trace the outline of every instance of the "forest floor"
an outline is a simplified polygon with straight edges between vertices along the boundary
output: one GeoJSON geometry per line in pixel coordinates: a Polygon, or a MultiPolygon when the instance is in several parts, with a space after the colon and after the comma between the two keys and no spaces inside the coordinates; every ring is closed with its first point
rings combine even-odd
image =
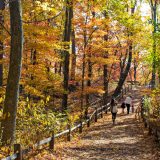
{"type": "MultiPolygon", "coordinates": [[[[31,159],[38,160],[96,160],[160,160],[160,148],[156,142],[153,136],[149,136],[147,131],[144,127],[142,122],[135,119],[135,113],[130,113],[128,116],[125,109],[125,114],[121,114],[121,109],[119,109],[118,114],[115,125],[112,124],[111,118],[111,114],[105,115],[102,119],[98,119],[98,122],[91,125],[91,127],[86,129],[82,134],[73,138],[71,142],[63,142],[56,145],[56,151],[54,152],[45,150],[43,153],[39,154],[31,159]]],[[[136,108],[139,104],[140,99],[141,97],[139,92],[140,88],[134,88],[131,93],[133,97],[134,101],[134,107],[136,108]]]]}

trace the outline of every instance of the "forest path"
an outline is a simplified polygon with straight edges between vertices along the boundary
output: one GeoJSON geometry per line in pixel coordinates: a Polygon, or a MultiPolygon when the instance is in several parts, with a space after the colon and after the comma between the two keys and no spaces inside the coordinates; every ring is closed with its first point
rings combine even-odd
{"type": "MultiPolygon", "coordinates": [[[[42,159],[46,159],[51,160],[49,159],[66,160],[160,160],[160,150],[153,137],[147,135],[147,131],[145,130],[142,122],[135,120],[135,113],[130,113],[128,116],[125,109],[125,114],[121,114],[121,109],[119,109],[118,114],[116,121],[116,125],[113,125],[111,119],[111,114],[106,114],[103,119],[98,119],[98,122],[91,125],[91,127],[84,132],[81,136],[76,137],[70,142],[63,143],[59,144],[56,148],[56,152],[49,155],[44,155],[42,159]]],[[[134,99],[134,103],[135,109],[139,105],[140,95],[140,91],[139,93],[140,88],[134,88],[131,93],[134,99]]],[[[120,105],[121,101],[119,104],[120,105]]]]}

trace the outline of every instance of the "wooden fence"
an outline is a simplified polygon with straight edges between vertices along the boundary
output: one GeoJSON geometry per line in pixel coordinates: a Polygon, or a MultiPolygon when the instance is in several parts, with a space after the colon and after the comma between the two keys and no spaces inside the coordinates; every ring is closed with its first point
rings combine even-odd
{"type": "MultiPolygon", "coordinates": [[[[97,122],[98,118],[103,118],[103,115],[104,113],[107,114],[107,112],[110,108],[110,103],[108,103],[105,105],[103,105],[103,99],[100,99],[94,102],[89,106],[97,106],[95,107],[94,107],[94,111],[89,115],[88,119],[84,120],[81,119],[79,123],[72,127],[71,126],[69,123],[67,129],[59,133],[56,134],[52,133],[54,134],[50,137],[42,140],[32,146],[32,147],[25,149],[22,150],[21,144],[14,144],[14,154],[2,159],[3,160],[22,160],[24,155],[26,155],[34,148],[41,146],[45,144],[49,144],[49,149],[55,150],[54,149],[55,143],[55,139],[60,137],[65,136],[67,137],[67,141],[71,141],[71,133],[74,131],[79,130],[79,133],[82,133],[84,125],[85,126],[90,127],[91,122],[97,122]]],[[[116,100],[120,100],[124,95],[132,89],[132,84],[128,85],[126,86],[128,87],[124,87],[121,92],[116,98],[116,100]]]]}
{"type": "Polygon", "coordinates": [[[149,117],[148,118],[149,112],[149,110],[145,108],[144,103],[143,99],[144,100],[142,97],[141,104],[141,116],[144,123],[145,128],[148,128],[148,132],[149,130],[148,134],[150,135],[154,135],[156,139],[156,140],[160,145],[160,126],[157,125],[156,122],[151,121],[149,117]]]}

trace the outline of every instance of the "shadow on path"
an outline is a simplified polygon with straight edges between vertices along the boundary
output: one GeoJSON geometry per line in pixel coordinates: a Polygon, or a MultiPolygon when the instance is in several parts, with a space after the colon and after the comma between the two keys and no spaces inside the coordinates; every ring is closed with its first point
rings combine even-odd
{"type": "MultiPolygon", "coordinates": [[[[74,141],[68,146],[62,148],[62,159],[67,160],[160,160],[160,158],[158,155],[159,151],[158,147],[154,141],[153,137],[147,136],[145,131],[141,122],[136,122],[134,114],[125,115],[119,114],[117,119],[117,123],[114,127],[111,122],[111,116],[106,116],[102,119],[98,120],[98,123],[97,123],[89,129],[89,132],[81,138],[79,142],[74,141]]],[[[135,109],[139,104],[140,98],[140,94],[139,90],[135,89],[132,92],[135,109]]],[[[119,109],[119,113],[122,111],[119,109]]]]}
{"type": "MultiPolygon", "coordinates": [[[[87,132],[83,132],[81,136],[75,138],[70,142],[60,144],[57,146],[56,153],[53,154],[56,160],[160,160],[160,150],[155,142],[153,137],[147,135],[147,133],[143,126],[142,122],[136,121],[134,113],[130,113],[128,116],[126,113],[123,116],[121,113],[121,109],[119,109],[118,114],[116,121],[116,125],[114,127],[111,122],[111,114],[105,115],[103,119],[99,119],[97,123],[91,125],[87,132]]],[[[139,92],[140,88],[134,88],[131,94],[132,94],[135,108],[139,105],[139,102],[141,97],[139,92]]],[[[49,160],[53,159],[46,158],[49,160]]]]}

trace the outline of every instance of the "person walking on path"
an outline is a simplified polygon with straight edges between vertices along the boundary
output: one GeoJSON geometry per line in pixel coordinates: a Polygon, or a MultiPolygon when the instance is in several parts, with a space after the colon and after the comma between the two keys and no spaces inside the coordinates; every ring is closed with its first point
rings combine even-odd
{"type": "Polygon", "coordinates": [[[123,101],[121,105],[122,110],[122,114],[124,114],[124,110],[126,106],[125,101],[123,101]]]}
{"type": "Polygon", "coordinates": [[[117,107],[117,103],[113,97],[111,100],[111,107],[112,119],[114,125],[115,123],[115,121],[118,110],[117,107]]]}
{"type": "Polygon", "coordinates": [[[132,106],[132,99],[131,95],[129,96],[127,96],[125,100],[125,102],[127,109],[127,113],[128,115],[130,111],[130,107],[132,106]]]}

